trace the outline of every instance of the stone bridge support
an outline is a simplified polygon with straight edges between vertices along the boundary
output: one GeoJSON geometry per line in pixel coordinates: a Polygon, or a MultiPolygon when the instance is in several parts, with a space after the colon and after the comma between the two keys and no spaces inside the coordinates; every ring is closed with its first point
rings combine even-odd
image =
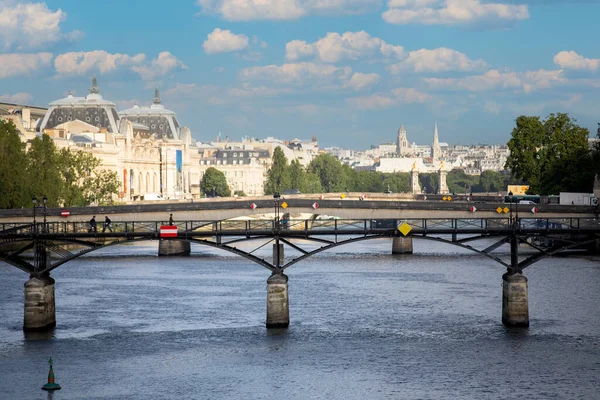
{"type": "Polygon", "coordinates": [[[288,277],[282,273],[278,274],[274,273],[267,279],[267,309],[266,328],[287,328],[289,325],[289,312],[288,289],[288,277]]]}
{"type": "Polygon", "coordinates": [[[413,239],[409,235],[405,237],[392,237],[392,254],[413,254],[413,239]]]}
{"type": "Polygon", "coordinates": [[[28,280],[24,285],[24,320],[23,329],[26,331],[37,331],[50,329],[56,326],[55,293],[55,280],[49,276],[35,277],[28,280]]]}
{"type": "Polygon", "coordinates": [[[159,256],[189,256],[191,252],[191,246],[189,241],[181,240],[163,239],[159,240],[158,253],[159,256]]]}
{"type": "Polygon", "coordinates": [[[528,299],[528,279],[520,273],[514,273],[510,271],[502,276],[503,282],[502,311],[502,323],[507,326],[522,327],[529,327],[528,299]]]}

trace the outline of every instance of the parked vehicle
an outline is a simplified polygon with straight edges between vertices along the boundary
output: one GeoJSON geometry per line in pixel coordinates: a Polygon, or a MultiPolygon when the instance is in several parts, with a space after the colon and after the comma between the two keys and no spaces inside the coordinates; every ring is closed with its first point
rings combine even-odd
{"type": "Polygon", "coordinates": [[[148,193],[143,196],[143,200],[146,201],[158,201],[165,200],[165,199],[162,195],[158,194],[150,193],[148,193]]]}

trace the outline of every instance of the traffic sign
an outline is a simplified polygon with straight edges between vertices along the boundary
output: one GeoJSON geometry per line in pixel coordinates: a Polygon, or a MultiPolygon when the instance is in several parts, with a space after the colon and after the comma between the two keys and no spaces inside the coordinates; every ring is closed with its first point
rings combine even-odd
{"type": "Polygon", "coordinates": [[[257,208],[257,205],[254,203],[253,202],[250,206],[251,209],[253,210],[257,208]]]}
{"type": "Polygon", "coordinates": [[[318,202],[317,204],[316,202],[312,204],[312,208],[314,209],[318,209],[319,207],[318,202]]]}
{"type": "Polygon", "coordinates": [[[67,217],[70,216],[70,211],[68,210],[62,210],[61,212],[61,216],[63,217],[67,217]]]}
{"type": "Polygon", "coordinates": [[[531,210],[532,214],[533,212],[534,214],[538,212],[538,209],[534,206],[531,210]]]}
{"type": "Polygon", "coordinates": [[[470,210],[473,214],[477,209],[475,206],[471,206],[470,209],[470,210]]]}
{"type": "Polygon", "coordinates": [[[173,225],[164,225],[160,227],[160,236],[161,238],[170,237],[177,237],[177,230],[178,230],[177,226],[173,225]]]}
{"type": "Polygon", "coordinates": [[[319,194],[319,199],[322,200],[324,199],[324,195],[322,193],[320,196],[319,194]]]}

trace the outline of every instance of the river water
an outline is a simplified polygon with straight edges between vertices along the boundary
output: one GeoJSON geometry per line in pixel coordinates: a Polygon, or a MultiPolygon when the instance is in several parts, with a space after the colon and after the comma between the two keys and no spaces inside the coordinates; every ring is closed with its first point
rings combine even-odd
{"type": "MultiPolygon", "coordinates": [[[[290,326],[287,330],[266,330],[266,280],[271,272],[240,257],[214,249],[193,245],[191,258],[157,258],[157,243],[151,242],[103,249],[59,267],[51,274],[56,280],[57,327],[51,335],[26,335],[22,332],[24,272],[0,262],[0,399],[46,399],[47,359],[53,357],[56,380],[63,388],[54,394],[54,399],[536,399],[599,399],[600,391],[600,256],[587,256],[544,259],[524,271],[529,280],[530,329],[508,329],[501,324],[501,276],[505,268],[488,259],[445,244],[414,240],[414,255],[392,256],[389,238],[344,246],[316,255],[289,268],[290,326]]],[[[270,244],[256,253],[270,258],[270,244]]]]}

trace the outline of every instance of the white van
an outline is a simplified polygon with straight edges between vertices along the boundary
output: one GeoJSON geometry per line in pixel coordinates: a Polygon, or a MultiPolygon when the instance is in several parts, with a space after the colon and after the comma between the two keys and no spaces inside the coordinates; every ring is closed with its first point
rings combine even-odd
{"type": "Polygon", "coordinates": [[[160,194],[150,193],[148,193],[143,196],[143,200],[146,201],[157,201],[166,200],[160,194]]]}

